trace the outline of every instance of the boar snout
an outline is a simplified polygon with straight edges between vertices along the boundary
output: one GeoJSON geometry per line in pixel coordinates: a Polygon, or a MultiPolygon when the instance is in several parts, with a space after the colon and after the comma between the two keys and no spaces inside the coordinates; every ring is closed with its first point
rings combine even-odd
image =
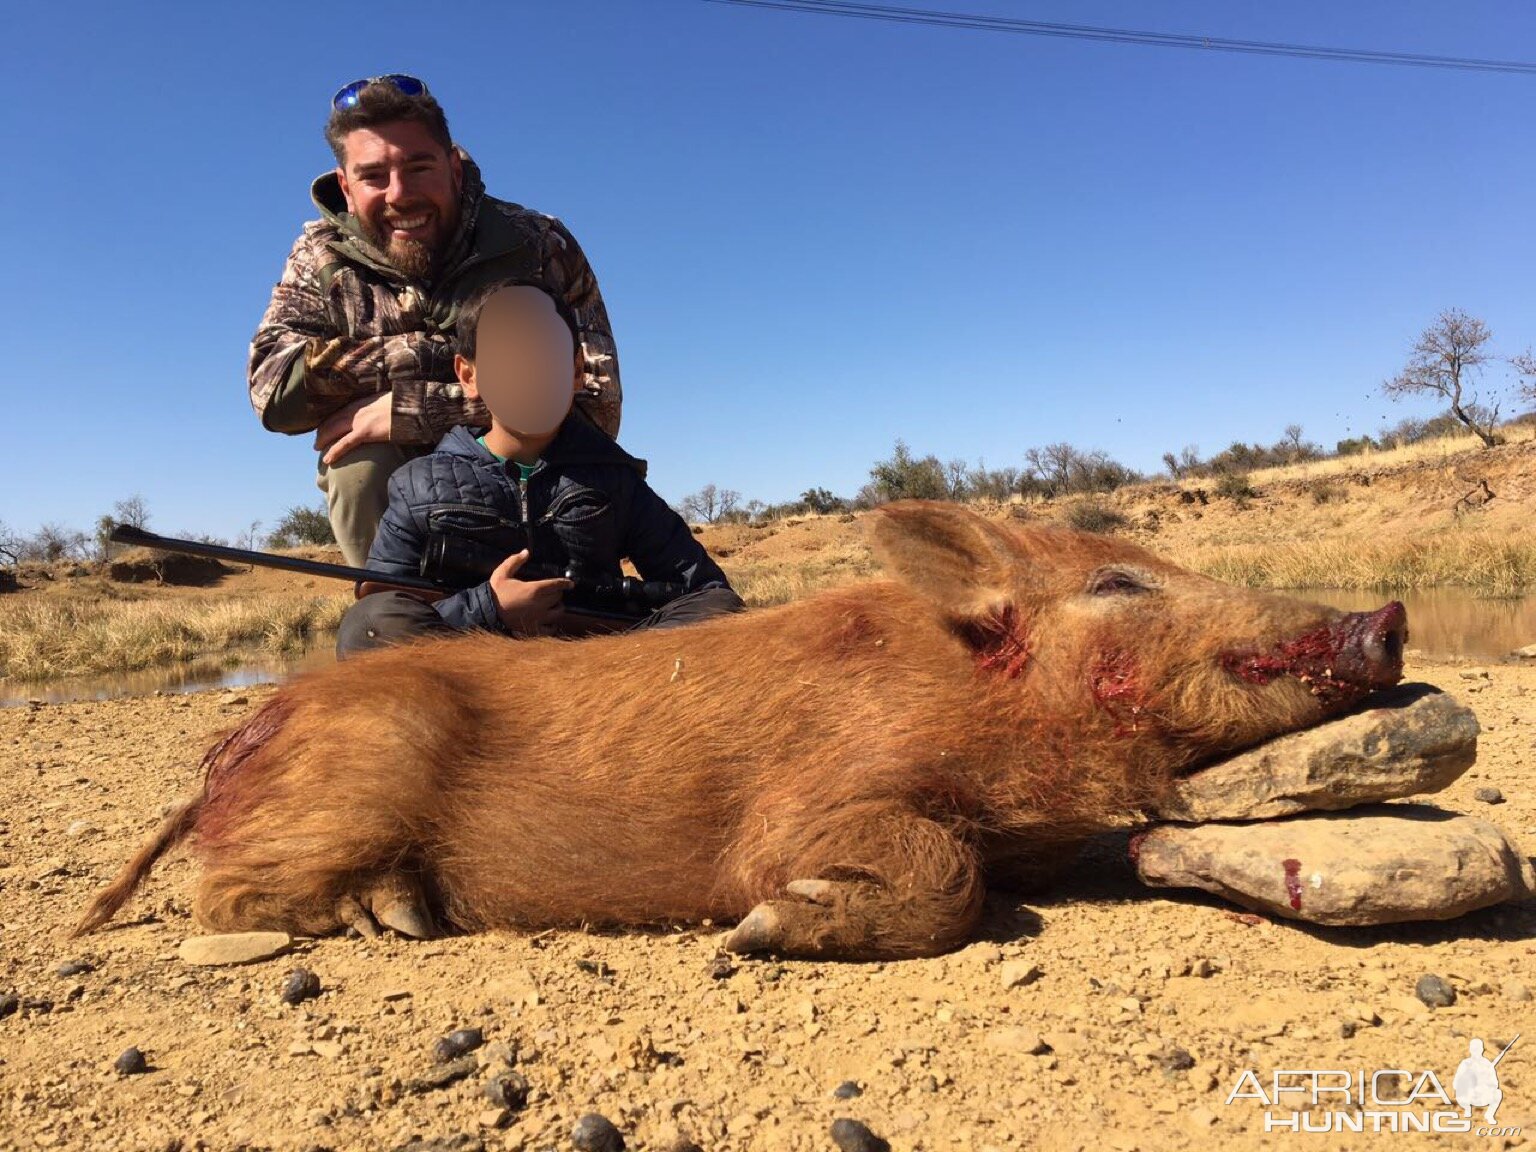
{"type": "Polygon", "coordinates": [[[1406,612],[1401,602],[1393,602],[1374,612],[1341,615],[1328,624],[1291,639],[1266,652],[1229,653],[1222,661],[1229,672],[1250,684],[1265,685],[1281,677],[1293,677],[1306,686],[1313,695],[1332,707],[1346,706],[1372,690],[1397,684],[1403,673],[1403,649],[1407,637],[1406,612]]]}
{"type": "Polygon", "coordinates": [[[1375,688],[1389,687],[1399,682],[1403,672],[1403,652],[1408,633],[1405,607],[1400,602],[1394,601],[1373,613],[1354,613],[1346,616],[1335,625],[1334,631],[1338,639],[1339,665],[1337,672],[1341,679],[1375,688]]]}

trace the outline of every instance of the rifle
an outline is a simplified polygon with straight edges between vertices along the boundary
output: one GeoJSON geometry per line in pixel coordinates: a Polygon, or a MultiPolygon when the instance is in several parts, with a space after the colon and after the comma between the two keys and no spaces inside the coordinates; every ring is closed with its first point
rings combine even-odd
{"type": "MultiPolygon", "coordinates": [[[[397,590],[430,603],[478,583],[473,574],[461,573],[466,581],[460,586],[421,576],[402,575],[196,541],[166,537],[127,525],[115,525],[108,537],[112,542],[290,571],[353,582],[358,599],[378,591],[397,590]]],[[[681,583],[644,581],[629,577],[593,579],[572,566],[562,570],[529,562],[518,573],[518,578],[530,580],[561,578],[571,580],[574,586],[566,595],[566,613],[578,631],[617,631],[642,619],[656,609],[684,595],[689,589],[681,583]]],[[[488,571],[478,577],[488,578],[488,571]]]]}

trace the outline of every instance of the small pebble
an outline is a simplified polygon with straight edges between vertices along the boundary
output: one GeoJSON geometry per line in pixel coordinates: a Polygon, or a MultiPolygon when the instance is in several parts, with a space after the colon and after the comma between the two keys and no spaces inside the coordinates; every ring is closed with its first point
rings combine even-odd
{"type": "Polygon", "coordinates": [[[62,978],[66,978],[88,973],[94,971],[94,965],[87,961],[73,961],[60,965],[56,970],[56,975],[62,978]]]}
{"type": "Polygon", "coordinates": [[[709,975],[712,979],[719,980],[727,979],[737,971],[737,967],[729,954],[722,951],[715,954],[710,963],[709,975]]]}
{"type": "Polygon", "coordinates": [[[877,1136],[865,1125],[859,1121],[847,1118],[837,1118],[831,1125],[830,1134],[833,1141],[842,1152],[889,1152],[890,1146],[887,1141],[877,1136]]]}
{"type": "Polygon", "coordinates": [[[1534,997],[1529,987],[1519,982],[1511,981],[1505,983],[1502,988],[1503,995],[1508,999],[1520,1002],[1530,1002],[1534,997]]]}
{"type": "Polygon", "coordinates": [[[1005,990],[1027,986],[1039,980],[1042,974],[1041,969],[1035,964],[1020,960],[1011,960],[1003,963],[1000,970],[1000,978],[1002,986],[1005,990]]]}
{"type": "Polygon", "coordinates": [[[434,1057],[438,1063],[449,1063],[481,1047],[484,1042],[482,1029],[477,1028],[466,1028],[457,1030],[438,1040],[434,1048],[434,1057]]]}
{"type": "Polygon", "coordinates": [[[136,1047],[130,1047],[123,1052],[114,1063],[114,1067],[119,1075],[126,1076],[141,1074],[148,1071],[148,1065],[145,1057],[141,1050],[136,1047]]]}
{"type": "Polygon", "coordinates": [[[1505,802],[1505,798],[1501,790],[1495,787],[1487,786],[1477,788],[1473,797],[1478,801],[1492,805],[1500,804],[1505,802]]]}
{"type": "Polygon", "coordinates": [[[1427,974],[1420,977],[1415,986],[1415,994],[1420,1001],[1432,1008],[1439,1007],[1447,1007],[1455,1004],[1457,998],[1455,990],[1447,981],[1437,975],[1427,974]]]}
{"type": "Polygon", "coordinates": [[[1166,1072],[1185,1071],[1195,1066],[1195,1061],[1192,1055],[1186,1050],[1179,1046],[1158,1054],[1155,1058],[1160,1067],[1166,1072]]]}
{"type": "Polygon", "coordinates": [[[833,1090],[832,1095],[839,1099],[852,1099],[862,1095],[862,1090],[857,1082],[849,1080],[841,1083],[833,1090]]]}
{"type": "Polygon", "coordinates": [[[573,1128],[571,1138],[574,1145],[580,1152],[624,1152],[625,1142],[622,1133],[605,1117],[594,1112],[581,1117],[573,1128]]]}
{"type": "Polygon", "coordinates": [[[284,983],[280,995],[282,1002],[291,1006],[319,996],[321,989],[321,983],[317,975],[309,969],[299,967],[290,972],[284,983]]]}
{"type": "Polygon", "coordinates": [[[495,1107],[519,1111],[525,1107],[529,1098],[530,1086],[526,1078],[519,1073],[513,1072],[494,1077],[485,1084],[483,1094],[495,1107]]]}
{"type": "Polygon", "coordinates": [[[1354,1037],[1358,1029],[1357,1021],[1346,1019],[1338,1021],[1338,1028],[1339,1034],[1342,1039],[1350,1039],[1354,1037]]]}

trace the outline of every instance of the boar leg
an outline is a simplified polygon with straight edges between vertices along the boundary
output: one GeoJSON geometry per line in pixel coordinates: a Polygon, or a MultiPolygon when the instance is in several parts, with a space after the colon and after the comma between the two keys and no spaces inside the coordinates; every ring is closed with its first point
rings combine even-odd
{"type": "Polygon", "coordinates": [[[270,882],[235,869],[205,871],[193,912],[198,922],[215,931],[279,930],[304,935],[321,935],[349,928],[366,937],[377,937],[381,925],[408,937],[429,938],[438,934],[426,895],[414,875],[401,870],[357,876],[338,893],[322,879],[285,892],[270,882]]]}
{"type": "Polygon", "coordinates": [[[791,828],[758,839],[754,856],[758,863],[779,859],[775,872],[793,877],[781,886],[784,896],[758,902],[730,935],[724,946],[734,952],[773,951],[787,956],[828,959],[879,959],[934,955],[955,948],[971,934],[981,914],[984,886],[973,850],[940,824],[914,814],[874,813],[865,808],[802,830],[807,834],[796,852],[791,828]]]}

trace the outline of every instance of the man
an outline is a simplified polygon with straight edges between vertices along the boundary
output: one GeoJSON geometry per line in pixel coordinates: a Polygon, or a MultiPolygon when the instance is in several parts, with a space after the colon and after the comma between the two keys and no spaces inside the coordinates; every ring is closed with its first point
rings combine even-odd
{"type": "Polygon", "coordinates": [[[325,132],[338,166],[315,181],[311,192],[322,218],[304,225],[252,343],[249,367],[250,398],[266,429],[291,434],[315,432],[319,486],[325,493],[333,530],[348,564],[362,566],[387,501],[386,480],[399,464],[429,451],[452,426],[489,423],[484,406],[465,395],[454,374],[455,330],[460,305],[491,281],[513,280],[541,287],[563,307],[575,328],[581,366],[576,408],[611,437],[619,431],[621,392],[614,340],[595,277],[575,239],[558,220],[486,195],[477,166],[451,139],[444,112],[421,81],[401,74],[358,80],[337,91],[325,132]]]}

